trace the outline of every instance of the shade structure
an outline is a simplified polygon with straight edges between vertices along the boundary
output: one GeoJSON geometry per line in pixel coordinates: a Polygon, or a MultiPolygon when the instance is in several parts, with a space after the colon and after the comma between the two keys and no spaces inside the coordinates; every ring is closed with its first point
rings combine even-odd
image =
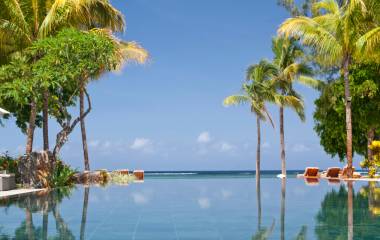
{"type": "Polygon", "coordinates": [[[2,116],[6,114],[11,114],[9,112],[1,108],[0,109],[0,116],[2,116]]]}

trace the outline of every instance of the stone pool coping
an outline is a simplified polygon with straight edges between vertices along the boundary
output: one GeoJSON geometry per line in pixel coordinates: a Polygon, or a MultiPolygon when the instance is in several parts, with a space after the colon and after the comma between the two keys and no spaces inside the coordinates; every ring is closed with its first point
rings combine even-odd
{"type": "Polygon", "coordinates": [[[13,189],[15,190],[4,191],[0,191],[0,199],[4,198],[15,197],[19,197],[24,195],[28,195],[29,194],[34,193],[45,190],[46,189],[13,189]]]}

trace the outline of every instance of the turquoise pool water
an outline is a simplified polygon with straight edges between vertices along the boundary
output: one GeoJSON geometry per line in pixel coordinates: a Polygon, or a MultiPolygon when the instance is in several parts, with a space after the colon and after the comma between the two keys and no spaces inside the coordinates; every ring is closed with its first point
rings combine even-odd
{"type": "Polygon", "coordinates": [[[191,175],[160,175],[154,174],[147,177],[144,183],[121,186],[112,185],[105,187],[92,186],[88,188],[79,185],[70,191],[62,190],[39,196],[34,195],[22,198],[9,200],[0,200],[0,239],[172,239],[324,239],[380,239],[380,185],[363,182],[347,183],[331,183],[322,180],[318,183],[305,183],[303,179],[289,178],[285,181],[275,178],[273,174],[264,174],[258,186],[252,174],[241,175],[231,174],[195,176],[191,175]]]}

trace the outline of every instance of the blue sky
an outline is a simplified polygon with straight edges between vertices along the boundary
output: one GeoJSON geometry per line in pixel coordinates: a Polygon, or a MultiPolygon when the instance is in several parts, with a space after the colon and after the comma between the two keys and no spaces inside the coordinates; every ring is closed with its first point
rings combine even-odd
{"type": "MultiPolygon", "coordinates": [[[[247,106],[225,108],[221,105],[224,97],[239,92],[247,66],[257,62],[262,58],[271,58],[271,39],[275,34],[278,26],[288,15],[275,1],[249,0],[211,0],[207,1],[197,0],[137,0],[119,1],[113,0],[113,4],[125,14],[127,23],[126,32],[118,37],[125,39],[137,41],[151,53],[151,60],[144,66],[132,65],[125,67],[120,73],[111,73],[90,84],[89,89],[93,104],[93,110],[86,120],[88,135],[91,164],[93,169],[104,168],[110,169],[123,168],[153,170],[204,170],[255,169],[256,129],[255,119],[247,106]]],[[[342,165],[336,160],[332,161],[319,145],[319,139],[313,130],[314,99],[319,95],[315,91],[302,86],[296,87],[304,96],[307,120],[303,124],[291,110],[285,112],[285,127],[288,169],[300,169],[310,165],[324,167],[334,165],[342,165]]],[[[262,169],[280,169],[278,126],[273,130],[268,124],[264,124],[263,130],[262,169]]],[[[0,152],[9,151],[12,155],[24,152],[25,136],[14,126],[14,119],[5,121],[5,127],[0,129],[0,152]]],[[[79,125],[62,152],[63,159],[74,167],[81,169],[83,165],[82,160],[81,144],[79,125]]],[[[58,128],[51,119],[50,140],[53,146],[58,128]]],[[[35,146],[38,150],[42,145],[41,130],[37,130],[35,146]]],[[[271,105],[270,110],[276,123],[278,122],[278,109],[271,105]]]]}

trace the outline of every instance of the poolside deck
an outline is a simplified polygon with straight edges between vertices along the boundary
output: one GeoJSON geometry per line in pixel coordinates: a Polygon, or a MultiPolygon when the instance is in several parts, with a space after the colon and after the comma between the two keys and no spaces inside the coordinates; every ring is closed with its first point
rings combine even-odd
{"type": "Polygon", "coordinates": [[[13,190],[5,191],[0,191],[0,199],[4,198],[13,197],[17,197],[32,193],[39,192],[39,191],[43,191],[45,189],[17,189],[13,190]]]}

